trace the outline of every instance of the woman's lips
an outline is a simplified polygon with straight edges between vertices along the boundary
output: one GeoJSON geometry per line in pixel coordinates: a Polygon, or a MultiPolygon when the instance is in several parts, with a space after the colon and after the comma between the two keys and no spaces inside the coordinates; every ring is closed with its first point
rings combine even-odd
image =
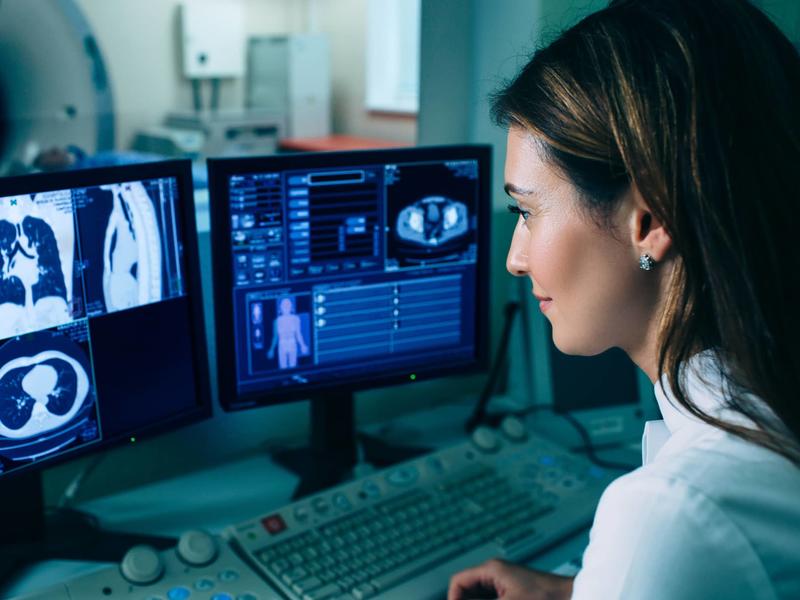
{"type": "Polygon", "coordinates": [[[546,312],[549,308],[552,302],[552,298],[541,296],[534,294],[534,295],[539,302],[539,307],[542,312],[546,312]]]}

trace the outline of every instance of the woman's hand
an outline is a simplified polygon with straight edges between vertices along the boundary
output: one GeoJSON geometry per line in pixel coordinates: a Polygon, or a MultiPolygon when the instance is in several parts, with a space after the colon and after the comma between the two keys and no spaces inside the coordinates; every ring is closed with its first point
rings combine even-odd
{"type": "Polygon", "coordinates": [[[493,559],[473,568],[460,572],[451,578],[447,600],[465,600],[497,598],[501,600],[554,600],[569,599],[572,592],[573,578],[535,571],[499,560],[493,559]]]}

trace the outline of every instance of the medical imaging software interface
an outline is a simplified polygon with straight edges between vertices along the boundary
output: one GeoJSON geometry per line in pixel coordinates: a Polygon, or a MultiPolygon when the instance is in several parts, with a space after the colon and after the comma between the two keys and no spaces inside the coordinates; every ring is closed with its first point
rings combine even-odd
{"type": "Polygon", "coordinates": [[[238,392],[242,394],[374,377],[376,373],[405,374],[422,365],[446,364],[474,358],[477,249],[478,160],[461,160],[324,168],[233,175],[229,179],[233,268],[233,296],[238,392]]]}
{"type": "Polygon", "coordinates": [[[175,309],[165,306],[185,296],[178,220],[175,203],[177,180],[166,178],[0,198],[0,474],[98,442],[136,422],[148,401],[129,401],[125,407],[103,406],[104,397],[122,397],[137,390],[129,386],[133,376],[141,378],[142,352],[136,351],[143,323],[158,322],[175,309]]]}

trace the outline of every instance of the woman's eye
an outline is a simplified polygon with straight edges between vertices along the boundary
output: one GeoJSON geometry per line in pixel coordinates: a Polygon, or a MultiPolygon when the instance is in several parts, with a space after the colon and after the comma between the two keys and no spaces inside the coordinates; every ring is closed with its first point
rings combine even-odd
{"type": "Polygon", "coordinates": [[[522,216],[523,220],[527,221],[528,217],[530,216],[530,212],[522,209],[517,206],[513,204],[508,204],[507,207],[510,213],[522,216]]]}

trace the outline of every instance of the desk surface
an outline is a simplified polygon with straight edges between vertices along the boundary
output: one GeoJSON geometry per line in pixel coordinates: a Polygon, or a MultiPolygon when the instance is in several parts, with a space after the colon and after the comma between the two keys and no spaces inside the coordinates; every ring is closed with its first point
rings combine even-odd
{"type": "Polygon", "coordinates": [[[346,135],[332,135],[323,137],[305,138],[284,138],[279,141],[279,149],[293,151],[338,151],[393,148],[407,147],[413,145],[409,143],[380,139],[346,135]]]}

